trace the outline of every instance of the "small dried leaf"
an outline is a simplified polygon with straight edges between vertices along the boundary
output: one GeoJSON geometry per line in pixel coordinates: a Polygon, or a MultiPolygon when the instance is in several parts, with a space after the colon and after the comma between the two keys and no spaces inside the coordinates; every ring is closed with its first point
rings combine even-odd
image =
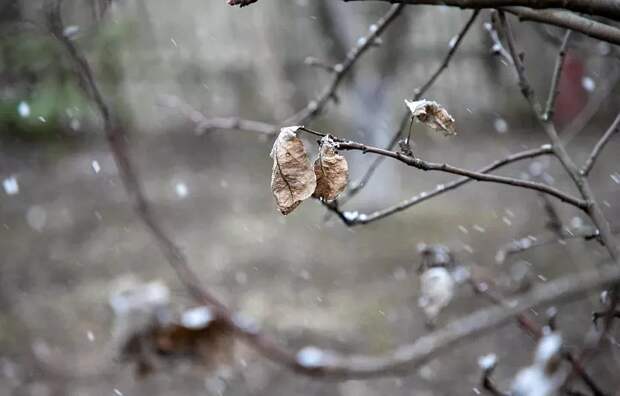
{"type": "Polygon", "coordinates": [[[445,135],[456,135],[455,126],[455,120],[441,105],[436,102],[427,100],[413,101],[405,100],[405,103],[411,112],[413,117],[434,130],[439,130],[443,131],[445,135]]]}
{"type": "Polygon", "coordinates": [[[327,201],[333,201],[346,188],[348,181],[348,164],[345,158],[341,155],[337,153],[334,147],[332,139],[327,136],[321,140],[321,146],[319,154],[314,163],[314,171],[316,175],[316,188],[312,196],[318,198],[322,198],[327,201]]]}
{"type": "Polygon", "coordinates": [[[316,176],[310,163],[302,141],[297,136],[295,132],[301,127],[295,126],[282,128],[272,148],[271,155],[274,161],[272,171],[271,186],[276,202],[278,208],[283,215],[286,215],[293,211],[302,201],[310,197],[313,193],[316,187],[316,176]]]}

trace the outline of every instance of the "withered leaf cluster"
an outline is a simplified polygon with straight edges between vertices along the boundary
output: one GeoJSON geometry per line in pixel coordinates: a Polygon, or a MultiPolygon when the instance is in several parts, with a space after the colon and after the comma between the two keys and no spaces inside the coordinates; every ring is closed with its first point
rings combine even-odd
{"type": "Polygon", "coordinates": [[[345,158],[336,151],[333,140],[329,136],[325,136],[321,141],[320,151],[313,165],[311,164],[303,143],[296,133],[300,127],[294,126],[282,128],[272,148],[271,155],[273,162],[271,188],[276,201],[276,205],[280,212],[285,215],[290,213],[306,199],[312,196],[329,201],[334,200],[346,187],[348,179],[348,165],[345,158]]]}
{"type": "Polygon", "coordinates": [[[179,313],[174,312],[169,301],[169,289],[161,282],[135,283],[129,288],[112,296],[110,302],[115,315],[114,335],[120,360],[135,365],[136,376],[142,377],[155,371],[168,368],[175,362],[182,359],[210,371],[215,370],[221,365],[229,364],[232,360],[234,352],[234,342],[233,331],[227,321],[217,315],[211,308],[204,306],[187,309],[179,313]]]}
{"type": "Polygon", "coordinates": [[[446,109],[436,102],[425,100],[413,101],[405,100],[405,104],[409,109],[413,117],[422,123],[434,130],[442,131],[446,135],[456,135],[455,124],[454,118],[448,113],[446,109]]]}

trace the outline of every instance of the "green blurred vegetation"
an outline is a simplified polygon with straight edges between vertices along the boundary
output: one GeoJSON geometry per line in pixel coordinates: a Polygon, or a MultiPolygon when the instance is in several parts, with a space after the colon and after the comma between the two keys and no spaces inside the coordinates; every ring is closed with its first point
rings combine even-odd
{"type": "MultiPolygon", "coordinates": [[[[33,30],[6,35],[0,39],[0,80],[4,88],[0,93],[0,135],[15,137],[24,140],[43,141],[63,139],[83,135],[83,126],[96,122],[95,113],[90,110],[88,98],[84,95],[73,67],[63,49],[54,38],[40,31],[33,30]],[[20,114],[20,105],[25,111],[30,114],[20,114]]],[[[118,108],[118,113],[123,114],[122,97],[118,89],[123,80],[123,72],[121,58],[121,46],[126,44],[127,37],[131,37],[131,23],[104,23],[98,27],[97,31],[87,32],[83,38],[79,32],[76,38],[76,44],[84,50],[95,70],[97,78],[106,94],[118,108]]]]}

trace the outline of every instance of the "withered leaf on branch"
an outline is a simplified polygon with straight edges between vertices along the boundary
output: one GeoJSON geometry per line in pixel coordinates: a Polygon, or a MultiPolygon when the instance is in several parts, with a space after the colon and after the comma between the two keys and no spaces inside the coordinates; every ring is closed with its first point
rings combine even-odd
{"type": "Polygon", "coordinates": [[[313,193],[316,187],[316,175],[301,140],[295,133],[300,127],[296,126],[282,128],[274,144],[270,155],[273,161],[271,184],[272,191],[276,200],[276,204],[281,213],[286,215],[293,211],[302,201],[310,197],[313,193]]]}
{"type": "Polygon", "coordinates": [[[323,199],[327,201],[333,201],[346,188],[348,181],[348,164],[346,160],[342,155],[338,154],[334,146],[333,141],[329,136],[325,136],[321,141],[321,147],[317,158],[314,163],[314,171],[316,175],[316,188],[313,194],[314,197],[323,199]]]}
{"type": "Polygon", "coordinates": [[[409,109],[413,117],[424,124],[433,129],[443,131],[445,135],[456,135],[454,118],[446,111],[446,109],[436,102],[427,100],[411,101],[405,99],[405,103],[409,109]]]}

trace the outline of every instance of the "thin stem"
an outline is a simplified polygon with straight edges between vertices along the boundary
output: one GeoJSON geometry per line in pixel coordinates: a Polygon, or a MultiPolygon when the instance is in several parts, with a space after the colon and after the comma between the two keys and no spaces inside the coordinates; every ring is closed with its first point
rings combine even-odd
{"type": "MultiPolygon", "coordinates": [[[[381,1],[400,4],[422,5],[445,6],[457,7],[463,9],[472,9],[497,8],[515,6],[527,7],[539,10],[556,8],[586,14],[604,17],[615,20],[620,20],[620,6],[616,0],[554,0],[378,0],[381,1]]],[[[379,1],[377,0],[345,0],[345,2],[352,1],[379,1]]]]}
{"type": "Polygon", "coordinates": [[[562,201],[572,205],[580,209],[587,209],[588,203],[550,186],[541,183],[502,176],[491,175],[487,174],[460,168],[444,163],[435,163],[426,161],[397,152],[383,149],[351,141],[335,143],[337,148],[343,150],[354,150],[361,151],[365,153],[372,153],[392,158],[411,166],[426,171],[438,171],[460,175],[472,179],[480,181],[511,185],[541,192],[554,196],[562,201]]]}
{"type": "MultiPolygon", "coordinates": [[[[475,10],[458,33],[454,42],[440,64],[430,77],[419,87],[414,90],[413,101],[420,100],[433,85],[442,73],[446,70],[455,54],[460,47],[463,41],[479,14],[479,10],[475,10]]],[[[339,200],[342,205],[347,202],[353,197],[359,193],[367,184],[384,159],[385,158],[380,156],[375,159],[357,183],[350,187],[344,197],[339,200]]],[[[410,111],[406,111],[401,118],[399,124],[386,148],[391,150],[398,143],[401,132],[404,129],[411,117],[410,111]]]]}
{"type": "Polygon", "coordinates": [[[574,182],[582,196],[588,203],[586,211],[599,231],[600,237],[614,261],[620,265],[620,251],[611,231],[610,225],[597,201],[586,177],[584,177],[566,150],[556,131],[552,121],[544,118],[540,111],[541,107],[537,101],[535,95],[527,78],[521,56],[517,53],[512,32],[504,14],[500,12],[500,19],[502,26],[505,31],[509,49],[515,63],[515,68],[522,93],[529,103],[551,142],[555,156],[556,156],[574,182]]]}
{"type": "Polygon", "coordinates": [[[323,109],[334,96],[336,91],[343,79],[366,51],[373,46],[376,40],[395,19],[400,15],[404,8],[403,4],[390,7],[389,11],[376,22],[370,30],[368,35],[359,39],[357,45],[350,50],[343,61],[335,66],[330,81],[316,98],[310,101],[305,107],[282,122],[283,125],[303,124],[320,113],[323,109]]]}
{"type": "Polygon", "coordinates": [[[557,57],[552,79],[552,83],[549,92],[544,115],[545,120],[552,120],[555,109],[555,102],[559,92],[559,83],[562,73],[568,42],[571,35],[571,31],[567,30],[564,35],[557,57]]]}
{"type": "Polygon", "coordinates": [[[607,130],[603,136],[599,139],[585,163],[585,164],[580,172],[582,176],[587,177],[592,169],[595,163],[602,151],[605,146],[609,141],[614,134],[617,133],[620,128],[620,113],[618,115],[607,130]]]}
{"type": "MultiPolygon", "coordinates": [[[[359,215],[355,221],[344,222],[349,225],[367,224],[376,221],[412,207],[444,193],[445,193],[475,180],[467,177],[463,177],[438,186],[431,191],[427,191],[420,193],[397,204],[368,214],[359,215]]],[[[547,145],[539,148],[522,151],[505,157],[477,170],[478,173],[487,173],[493,171],[511,163],[544,155],[552,154],[551,146],[547,145]]],[[[382,156],[378,158],[386,158],[382,156]]],[[[335,211],[331,207],[330,210],[335,211]]]]}

